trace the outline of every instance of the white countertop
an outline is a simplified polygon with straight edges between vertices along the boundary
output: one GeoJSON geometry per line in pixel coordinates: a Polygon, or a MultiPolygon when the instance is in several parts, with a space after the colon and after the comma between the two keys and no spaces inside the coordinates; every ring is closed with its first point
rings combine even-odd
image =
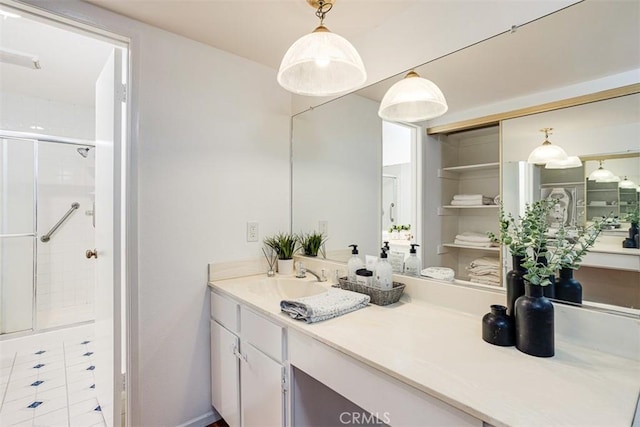
{"type": "Polygon", "coordinates": [[[584,348],[556,339],[556,355],[551,358],[538,358],[521,353],[514,347],[492,346],[481,339],[481,318],[420,301],[401,302],[385,307],[372,305],[341,317],[314,324],[307,324],[292,319],[280,311],[279,300],[275,295],[262,296],[250,290],[248,284],[266,277],[261,275],[217,281],[209,284],[211,288],[249,306],[268,317],[309,336],[376,369],[495,426],[631,426],[640,389],[640,362],[584,348]]]}

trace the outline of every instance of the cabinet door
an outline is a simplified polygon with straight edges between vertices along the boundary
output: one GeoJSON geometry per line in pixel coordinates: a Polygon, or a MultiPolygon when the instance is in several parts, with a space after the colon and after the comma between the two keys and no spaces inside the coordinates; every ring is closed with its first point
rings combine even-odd
{"type": "Polygon", "coordinates": [[[244,357],[241,366],[241,387],[242,393],[241,398],[243,427],[283,427],[284,397],[281,384],[283,369],[282,365],[267,356],[244,341],[242,351],[244,357]]]}
{"type": "Polygon", "coordinates": [[[239,393],[239,360],[236,355],[238,348],[239,341],[236,336],[214,321],[211,321],[211,371],[212,405],[231,427],[240,427],[239,393]]]}

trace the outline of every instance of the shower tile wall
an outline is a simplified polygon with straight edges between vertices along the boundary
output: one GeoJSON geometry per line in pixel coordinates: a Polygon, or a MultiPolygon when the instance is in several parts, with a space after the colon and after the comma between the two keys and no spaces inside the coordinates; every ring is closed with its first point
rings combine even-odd
{"type": "Polygon", "coordinates": [[[48,143],[39,143],[38,186],[38,227],[39,235],[45,234],[69,209],[75,201],[81,205],[58,230],[47,243],[37,241],[37,327],[41,329],[90,320],[94,319],[94,307],[95,259],[86,259],[85,250],[94,248],[94,230],[90,213],[93,209],[94,191],[94,153],[92,149],[86,159],[77,152],[77,146],[48,143]]]}

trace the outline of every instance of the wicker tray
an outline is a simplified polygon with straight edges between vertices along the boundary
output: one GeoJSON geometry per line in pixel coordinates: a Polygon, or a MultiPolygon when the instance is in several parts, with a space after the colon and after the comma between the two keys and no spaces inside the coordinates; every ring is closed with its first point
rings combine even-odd
{"type": "Polygon", "coordinates": [[[332,286],[339,288],[364,294],[369,295],[371,299],[370,302],[377,305],[384,306],[397,302],[400,298],[406,285],[398,282],[393,282],[393,288],[389,290],[383,290],[348,281],[347,277],[339,278],[339,283],[332,286]]]}

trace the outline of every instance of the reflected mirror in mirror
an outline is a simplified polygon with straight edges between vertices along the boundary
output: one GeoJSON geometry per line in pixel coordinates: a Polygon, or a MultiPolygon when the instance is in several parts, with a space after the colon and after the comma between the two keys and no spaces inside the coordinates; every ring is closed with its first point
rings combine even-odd
{"type": "Polygon", "coordinates": [[[574,275],[582,284],[584,304],[599,306],[617,306],[637,310],[640,306],[640,249],[623,248],[622,242],[627,237],[630,224],[625,221],[625,214],[638,205],[639,195],[636,182],[640,181],[640,94],[636,94],[508,120],[502,122],[503,140],[503,199],[505,211],[521,216],[526,204],[545,198],[558,200],[560,216],[549,221],[552,230],[561,220],[566,227],[582,227],[597,219],[608,217],[607,226],[574,275]],[[580,157],[583,166],[564,169],[547,169],[542,165],[531,165],[526,162],[528,154],[540,141],[538,130],[543,127],[554,127],[554,133],[549,139],[570,154],[580,157]],[[595,181],[593,173],[601,166],[619,178],[606,181],[595,181]],[[631,188],[619,188],[625,177],[633,183],[631,188]]]}

